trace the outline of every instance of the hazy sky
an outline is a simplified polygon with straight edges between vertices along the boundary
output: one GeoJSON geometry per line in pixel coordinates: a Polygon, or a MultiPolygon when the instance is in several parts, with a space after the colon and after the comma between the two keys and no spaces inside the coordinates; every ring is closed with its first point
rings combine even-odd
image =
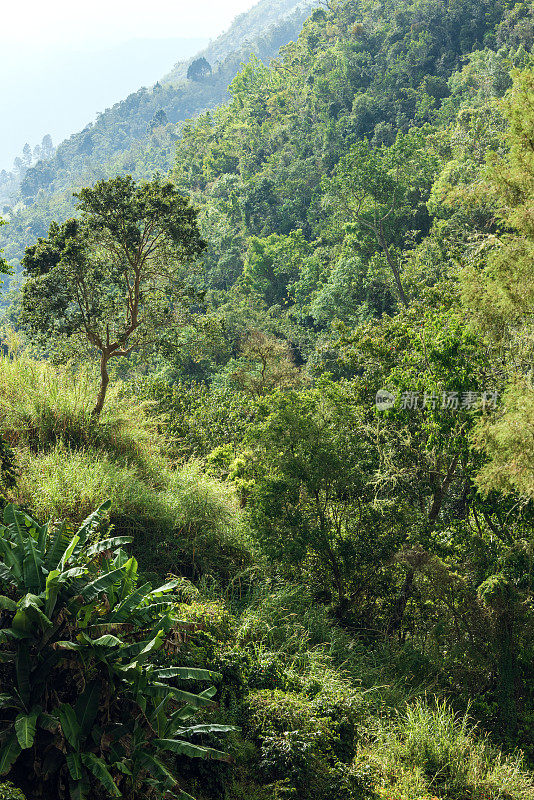
{"type": "Polygon", "coordinates": [[[55,144],[83,127],[100,112],[143,86],[149,86],[168,72],[177,61],[191,56],[229,27],[235,16],[251,8],[258,0],[104,0],[21,0],[7,4],[0,1],[0,51],[2,58],[0,69],[0,168],[11,169],[15,156],[19,156],[26,141],[33,147],[49,132],[55,144]]]}
{"type": "Polygon", "coordinates": [[[236,15],[251,8],[256,0],[84,0],[25,0],[21,2],[2,3],[0,17],[0,41],[31,40],[43,45],[57,42],[93,40],[123,40],[140,37],[153,38],[214,37],[226,29],[236,15]]]}

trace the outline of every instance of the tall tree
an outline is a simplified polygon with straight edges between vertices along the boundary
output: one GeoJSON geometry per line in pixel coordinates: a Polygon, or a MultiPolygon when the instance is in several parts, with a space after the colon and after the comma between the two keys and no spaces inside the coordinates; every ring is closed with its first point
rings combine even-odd
{"type": "Polygon", "coordinates": [[[518,492],[526,498],[534,499],[534,385],[532,380],[534,292],[534,218],[532,210],[532,200],[534,189],[534,143],[531,135],[534,122],[534,72],[531,68],[515,72],[513,84],[502,105],[509,124],[505,137],[509,153],[504,157],[494,154],[490,158],[488,180],[481,190],[486,194],[495,196],[500,206],[500,235],[490,237],[480,259],[472,259],[463,276],[463,297],[465,305],[474,312],[477,324],[486,332],[488,340],[497,353],[499,378],[507,382],[501,412],[496,420],[481,422],[478,431],[477,441],[490,455],[491,459],[479,476],[480,483],[487,490],[495,488],[518,492]]]}
{"type": "Polygon", "coordinates": [[[425,202],[428,196],[437,167],[437,158],[426,141],[425,133],[423,129],[411,131],[407,134],[399,134],[393,146],[389,147],[372,148],[367,141],[358,141],[340,161],[332,178],[323,182],[326,191],[325,204],[333,206],[339,219],[344,223],[355,223],[363,238],[370,240],[369,245],[381,251],[394,278],[397,293],[402,304],[407,308],[408,302],[402,278],[402,266],[399,260],[399,250],[403,248],[405,236],[415,229],[426,231],[428,227],[428,216],[425,202]]]}
{"type": "Polygon", "coordinates": [[[41,145],[42,155],[43,158],[51,158],[54,152],[54,148],[52,139],[49,133],[43,137],[41,145]]]}
{"type": "Polygon", "coordinates": [[[26,166],[31,166],[32,160],[32,151],[31,147],[28,142],[24,145],[23,152],[23,161],[26,166]]]}
{"type": "Polygon", "coordinates": [[[100,386],[93,414],[98,417],[104,405],[109,379],[108,365],[111,359],[128,356],[131,352],[152,345],[163,331],[176,324],[176,314],[188,295],[186,269],[200,254],[205,246],[197,227],[197,212],[172,184],[157,180],[137,185],[131,177],[117,177],[84,189],[77,195],[80,219],[71,219],[61,225],[52,223],[47,237],[26,249],[23,264],[27,280],[23,290],[23,320],[34,333],[50,337],[62,337],[73,343],[85,340],[100,356],[100,386]]]}

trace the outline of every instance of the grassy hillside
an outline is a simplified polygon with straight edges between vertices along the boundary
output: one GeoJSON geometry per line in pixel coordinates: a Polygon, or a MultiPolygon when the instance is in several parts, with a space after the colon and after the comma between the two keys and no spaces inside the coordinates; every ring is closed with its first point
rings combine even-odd
{"type": "Polygon", "coordinates": [[[21,357],[0,359],[1,435],[13,448],[18,471],[17,486],[7,491],[8,498],[43,519],[67,519],[74,527],[106,499],[113,501],[109,516],[115,535],[130,535],[144,576],[183,575],[180,623],[184,636],[172,664],[213,669],[223,676],[217,695],[219,709],[204,714],[205,723],[235,722],[240,728],[223,742],[233,758],[232,766],[207,763],[198,767],[180,763],[182,785],[199,800],[273,800],[280,797],[297,797],[301,800],[375,800],[461,800],[533,800],[534,780],[519,755],[503,756],[468,714],[430,695],[432,677],[410,648],[393,641],[370,647],[357,642],[350,631],[336,623],[305,584],[289,583],[271,575],[253,540],[248,522],[232,486],[216,478],[204,462],[190,461],[176,466],[169,457],[169,443],[147,406],[138,405],[117,382],[103,417],[97,422],[88,415],[95,386],[89,373],[53,367],[21,357]]]}

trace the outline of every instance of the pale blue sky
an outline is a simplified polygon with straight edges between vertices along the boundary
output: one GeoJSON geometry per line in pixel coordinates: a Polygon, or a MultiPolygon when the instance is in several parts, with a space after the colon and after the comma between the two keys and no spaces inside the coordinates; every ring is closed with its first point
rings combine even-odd
{"type": "Polygon", "coordinates": [[[236,15],[251,8],[256,0],[165,0],[25,0],[3,4],[0,16],[0,42],[10,40],[38,41],[42,44],[55,42],[101,40],[113,42],[135,38],[165,38],[214,37],[227,28],[236,15]]]}

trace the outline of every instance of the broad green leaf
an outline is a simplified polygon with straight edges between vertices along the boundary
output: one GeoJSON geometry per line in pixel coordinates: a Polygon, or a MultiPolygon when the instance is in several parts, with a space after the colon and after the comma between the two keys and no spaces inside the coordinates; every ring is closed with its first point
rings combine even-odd
{"type": "Polygon", "coordinates": [[[110,617],[110,620],[115,621],[124,621],[128,619],[131,613],[151,591],[151,587],[150,583],[146,583],[136,589],[124,599],[120,605],[114,609],[110,617]]]}
{"type": "Polygon", "coordinates": [[[76,651],[80,651],[85,649],[85,645],[76,642],[72,642],[68,640],[61,641],[56,641],[53,647],[58,649],[76,651]]]}
{"type": "Polygon", "coordinates": [[[73,781],[81,781],[83,774],[83,770],[81,758],[80,754],[76,753],[68,753],[66,756],[66,760],[70,775],[73,781]]]}
{"type": "Polygon", "coordinates": [[[0,557],[2,557],[11,574],[6,580],[13,580],[17,582],[22,582],[22,559],[23,553],[17,554],[10,543],[0,536],[0,557]]]}
{"type": "Polygon", "coordinates": [[[151,641],[147,643],[139,653],[137,657],[137,661],[141,661],[145,660],[148,655],[153,652],[158,650],[162,647],[163,643],[163,632],[159,630],[156,635],[151,641]]]}
{"type": "Polygon", "coordinates": [[[169,679],[175,677],[177,677],[183,680],[222,680],[222,675],[219,673],[207,670],[187,667],[171,667],[157,670],[155,674],[158,679],[169,679]]]}
{"type": "Polygon", "coordinates": [[[67,703],[62,703],[58,709],[59,718],[64,736],[71,746],[76,750],[79,748],[80,740],[80,727],[77,720],[76,714],[72,706],[67,703]]]}
{"type": "Polygon", "coordinates": [[[39,624],[43,630],[52,627],[53,623],[51,621],[41,609],[42,602],[42,598],[32,594],[26,594],[18,604],[18,611],[13,620],[12,625],[13,629],[19,629],[25,631],[31,630],[35,624],[39,624]]]}
{"type": "Polygon", "coordinates": [[[52,541],[46,553],[44,561],[45,567],[49,569],[49,570],[57,568],[62,557],[72,537],[68,529],[67,523],[63,522],[55,531],[52,541]]]}
{"type": "Polygon", "coordinates": [[[111,797],[121,797],[121,794],[111,776],[104,761],[93,753],[87,752],[89,753],[82,753],[81,757],[84,764],[104,787],[111,797]]]}
{"type": "Polygon", "coordinates": [[[116,769],[123,774],[128,776],[133,777],[133,773],[132,772],[128,767],[127,765],[122,762],[118,761],[120,762],[114,762],[114,768],[116,769]]]}
{"type": "Polygon", "coordinates": [[[207,697],[203,697],[202,694],[193,694],[173,687],[169,687],[165,684],[162,685],[172,694],[175,699],[182,701],[193,708],[208,707],[214,708],[218,705],[207,697]]]}
{"type": "Polygon", "coordinates": [[[67,547],[60,561],[59,566],[60,571],[63,571],[67,562],[72,555],[76,546],[80,540],[80,538],[78,535],[74,535],[67,547]]]}
{"type": "Polygon", "coordinates": [[[179,755],[185,755],[189,757],[223,761],[232,762],[232,758],[229,754],[210,748],[203,747],[178,739],[154,739],[153,744],[179,755]]]}
{"type": "Polygon", "coordinates": [[[98,542],[87,549],[87,556],[91,558],[96,555],[108,550],[112,550],[123,544],[129,544],[133,541],[132,537],[122,536],[115,537],[107,538],[98,542]]]}
{"type": "Polygon", "coordinates": [[[30,694],[31,690],[30,685],[30,671],[31,673],[29,649],[26,643],[19,645],[19,647],[15,664],[16,669],[18,692],[25,707],[28,707],[30,700],[30,694]]]}
{"type": "MultiPolygon", "coordinates": [[[[195,706],[188,704],[179,709],[171,715],[170,720],[174,725],[179,721],[183,722],[193,716],[198,706],[195,706]]],[[[208,700],[212,698],[216,693],[216,688],[212,686],[198,694],[198,697],[208,700]]]]}
{"type": "Polygon", "coordinates": [[[181,580],[173,580],[155,589],[150,592],[150,597],[159,597],[170,592],[184,584],[181,580]]]}
{"type": "Polygon", "coordinates": [[[138,562],[135,558],[131,558],[128,562],[128,567],[125,573],[123,584],[120,595],[120,601],[122,601],[131,591],[135,586],[137,581],[138,562]]]}
{"type": "Polygon", "coordinates": [[[89,537],[94,533],[101,521],[104,515],[111,507],[111,501],[109,500],[104,503],[90,515],[86,519],[78,529],[77,534],[79,538],[79,542],[74,552],[75,557],[81,550],[81,549],[89,537]]]}
{"type": "Polygon", "coordinates": [[[44,578],[42,572],[43,561],[42,554],[38,551],[35,540],[33,538],[30,531],[26,531],[23,545],[24,551],[23,572],[26,588],[33,592],[41,592],[44,585],[44,578]]]}
{"type": "Polygon", "coordinates": [[[24,541],[26,533],[25,531],[24,520],[25,515],[15,508],[14,504],[8,504],[4,510],[4,524],[7,526],[9,533],[19,549],[19,558],[22,558],[24,553],[24,541]]]}
{"type": "Polygon", "coordinates": [[[9,598],[4,596],[0,596],[0,609],[11,611],[16,611],[18,607],[16,602],[9,598]]]}
{"type": "Polygon", "coordinates": [[[46,546],[46,542],[48,537],[49,524],[48,522],[38,528],[38,532],[37,545],[38,549],[42,556],[44,555],[46,546]]]}
{"type": "Polygon", "coordinates": [[[239,731],[240,728],[230,725],[204,724],[201,724],[177,729],[172,733],[176,736],[180,736],[196,734],[225,733],[239,731]]]}
{"type": "Polygon", "coordinates": [[[168,787],[175,786],[177,782],[174,776],[166,766],[157,757],[147,753],[141,753],[139,761],[142,767],[148,769],[149,772],[165,782],[166,782],[168,787]]]}
{"type": "Polygon", "coordinates": [[[30,714],[20,714],[16,717],[14,725],[19,745],[22,750],[32,747],[35,736],[36,727],[37,723],[37,719],[42,709],[38,708],[33,710],[30,714]]]}
{"type": "Polygon", "coordinates": [[[115,584],[119,582],[125,571],[125,567],[121,567],[100,576],[93,581],[89,583],[82,589],[80,593],[83,599],[87,602],[92,602],[98,595],[107,590],[115,584]]]}
{"type": "Polygon", "coordinates": [[[60,585],[59,578],[61,574],[58,569],[51,570],[46,578],[45,591],[45,598],[46,602],[45,607],[45,612],[49,617],[52,615],[57,599],[59,593],[60,585]]]}
{"type": "Polygon", "coordinates": [[[93,646],[113,648],[119,647],[123,645],[122,640],[110,634],[106,634],[94,640],[90,640],[93,646]]]}
{"type": "Polygon", "coordinates": [[[62,582],[87,575],[88,571],[86,567],[73,567],[62,572],[61,575],[62,582]]]}
{"type": "Polygon", "coordinates": [[[21,753],[21,749],[15,732],[13,732],[2,746],[0,749],[0,775],[4,775],[8,773],[12,765],[21,753]]]}
{"type": "Polygon", "coordinates": [[[57,591],[59,584],[58,578],[59,578],[62,572],[58,569],[52,569],[48,574],[46,578],[45,591],[45,598],[48,599],[51,592],[57,591]]]}
{"type": "Polygon", "coordinates": [[[81,738],[85,739],[89,734],[98,712],[101,686],[99,681],[95,680],[88,684],[82,694],[77,699],[74,707],[77,719],[80,729],[81,738]]]}

